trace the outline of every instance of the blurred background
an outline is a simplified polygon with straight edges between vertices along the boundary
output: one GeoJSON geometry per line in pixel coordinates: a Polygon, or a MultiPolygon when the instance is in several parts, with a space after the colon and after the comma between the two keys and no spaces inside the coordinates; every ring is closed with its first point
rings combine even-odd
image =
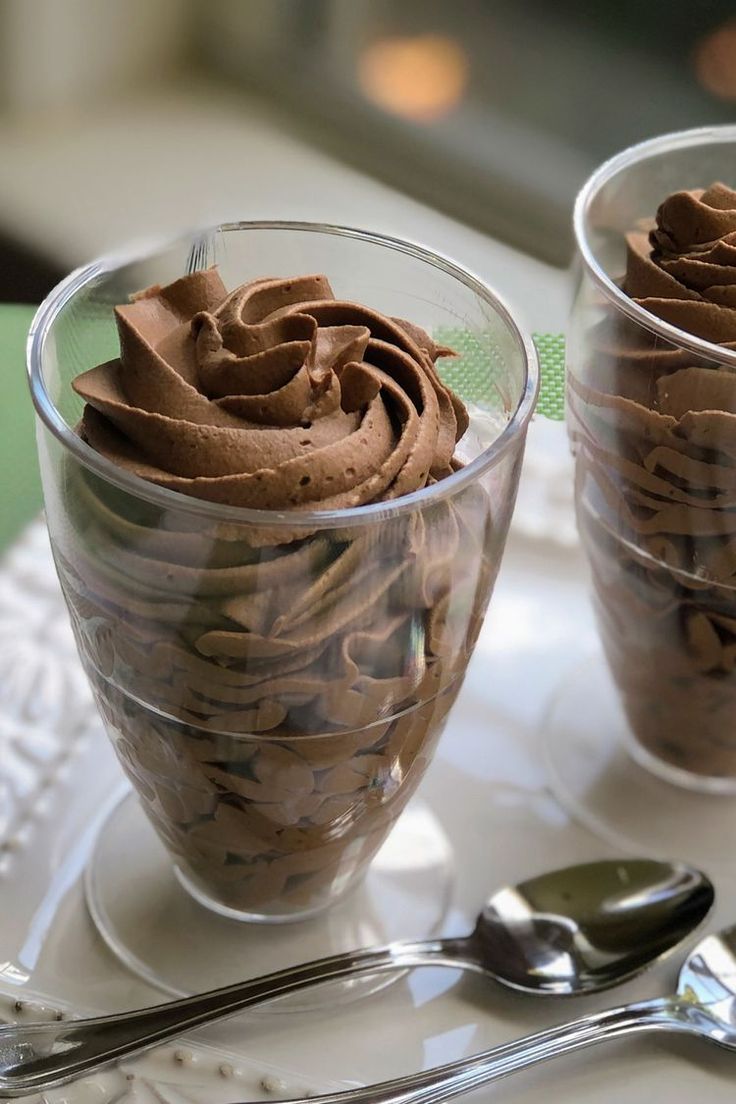
{"type": "Polygon", "coordinates": [[[379,188],[364,189],[365,178],[379,182],[543,261],[563,267],[570,257],[569,217],[575,191],[593,166],[621,147],[657,132],[736,119],[736,4],[729,0],[421,0],[0,0],[0,301],[34,302],[69,268],[122,241],[234,217],[303,217],[355,222],[409,234],[379,188]]]}

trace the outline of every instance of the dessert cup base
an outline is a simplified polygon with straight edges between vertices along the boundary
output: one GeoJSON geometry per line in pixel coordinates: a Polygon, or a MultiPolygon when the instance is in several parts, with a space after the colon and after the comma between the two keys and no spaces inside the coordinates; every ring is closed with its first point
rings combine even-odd
{"type": "MultiPolygon", "coordinates": [[[[197,900],[146,818],[134,794],[128,793],[112,805],[96,840],[85,875],[86,903],[102,940],[128,969],[168,995],[182,996],[265,974],[297,963],[361,947],[406,938],[421,939],[438,933],[449,906],[453,882],[453,855],[449,842],[435,817],[420,801],[411,801],[362,879],[342,898],[318,916],[289,917],[292,923],[273,923],[273,918],[216,912],[199,893],[197,900]],[[265,919],[269,923],[242,923],[265,919]]],[[[321,1008],[368,995],[395,981],[399,972],[328,983],[314,990],[273,1001],[264,1010],[290,1012],[321,1008]]]]}
{"type": "Polygon", "coordinates": [[[550,788],[564,808],[577,820],[618,850],[662,858],[685,860],[705,868],[733,862],[732,832],[736,809],[733,780],[702,778],[662,763],[638,745],[631,734],[610,672],[602,654],[588,659],[567,676],[554,693],[543,718],[540,733],[540,750],[547,766],[550,788]]]}
{"type": "Polygon", "coordinates": [[[336,901],[328,901],[315,907],[292,911],[287,914],[273,914],[234,909],[205,894],[178,865],[174,864],[173,871],[182,888],[202,906],[220,916],[243,923],[251,923],[263,925],[286,925],[319,916],[330,909],[345,896],[349,896],[368,873],[362,869],[336,901]]]}

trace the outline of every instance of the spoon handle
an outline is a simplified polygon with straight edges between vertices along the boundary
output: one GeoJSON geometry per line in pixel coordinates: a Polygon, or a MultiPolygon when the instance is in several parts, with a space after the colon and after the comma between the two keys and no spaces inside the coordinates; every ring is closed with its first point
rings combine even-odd
{"type": "Polygon", "coordinates": [[[362,974],[429,965],[479,970],[471,956],[468,939],[393,942],[384,946],[342,953],[209,992],[129,1012],[88,1019],[0,1026],[0,1097],[12,1097],[41,1092],[91,1072],[115,1060],[119,1060],[159,1044],[195,1028],[227,1017],[248,1008],[324,982],[362,974]]]}
{"type": "Polygon", "coordinates": [[[686,1009],[675,999],[656,999],[613,1009],[544,1031],[452,1063],[398,1079],[317,1097],[310,1100],[291,1100],[283,1104],[439,1104],[538,1063],[582,1049],[607,1040],[645,1030],[693,1031],[686,1009]]]}

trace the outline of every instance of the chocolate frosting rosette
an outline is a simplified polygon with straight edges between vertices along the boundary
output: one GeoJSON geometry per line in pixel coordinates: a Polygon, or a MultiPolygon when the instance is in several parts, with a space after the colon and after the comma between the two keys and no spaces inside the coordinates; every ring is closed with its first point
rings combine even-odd
{"type": "MultiPolygon", "coordinates": [[[[736,777],[736,604],[736,371],[714,359],[705,359],[610,310],[597,326],[587,361],[569,374],[569,418],[577,462],[579,523],[592,563],[603,640],[635,736],[652,754],[679,768],[710,777],[736,777]]],[[[674,192],[659,207],[654,225],[637,225],[627,236],[627,268],[622,290],[649,313],[684,332],[728,349],[736,349],[736,191],[718,182],[705,190],[674,192]]]]}
{"type": "Polygon", "coordinates": [[[164,508],[77,467],[65,490],[72,533],[57,557],[82,656],[121,762],[185,876],[206,897],[240,912],[301,912],[321,906],[334,888],[364,868],[418,783],[458,689],[488,601],[495,570],[486,494],[476,484],[455,497],[358,526],[309,524],[308,513],[388,502],[442,479],[456,470],[455,445],[469,424],[464,405],[441,382],[434,362],[452,353],[412,324],[336,298],[323,275],[257,280],[227,292],[214,268],[142,292],[116,310],[121,356],[81,374],[73,385],[86,404],[78,432],[91,447],[123,470],[184,497],[164,508]],[[185,509],[190,499],[260,511],[244,520],[211,521],[185,509]]]}

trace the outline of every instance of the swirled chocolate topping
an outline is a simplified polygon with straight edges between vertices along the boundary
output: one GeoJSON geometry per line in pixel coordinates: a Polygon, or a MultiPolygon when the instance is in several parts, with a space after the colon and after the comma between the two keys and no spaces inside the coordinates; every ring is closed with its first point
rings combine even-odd
{"type": "Polygon", "coordinates": [[[455,445],[468,424],[464,405],[442,384],[433,365],[439,356],[453,355],[416,326],[335,297],[324,275],[255,280],[228,293],[214,268],[139,293],[131,303],[116,308],[121,358],[95,367],[74,380],[74,388],[87,404],[79,433],[94,448],[125,469],[161,486],[219,503],[263,509],[341,509],[405,495],[449,474],[455,445]]]}
{"type": "Polygon", "coordinates": [[[677,192],[666,199],[658,208],[655,227],[648,234],[644,229],[627,234],[627,269],[624,290],[642,306],[665,321],[691,334],[717,344],[736,341],[736,191],[721,183],[715,183],[705,190],[677,192]]]}
{"type": "MultiPolygon", "coordinates": [[[[610,507],[650,553],[688,570],[703,570],[722,580],[736,571],[736,553],[727,553],[719,539],[736,533],[732,512],[734,489],[733,463],[736,458],[736,374],[664,342],[627,320],[613,319],[613,327],[602,327],[603,347],[595,349],[583,373],[570,375],[573,436],[578,415],[585,408],[580,424],[588,455],[595,460],[599,486],[610,507]],[[703,538],[695,550],[682,539],[703,538]]],[[[627,235],[627,269],[622,288],[646,310],[686,332],[717,344],[736,348],[736,191],[715,183],[706,190],[674,193],[661,204],[652,230],[637,229],[627,235]]]]}

